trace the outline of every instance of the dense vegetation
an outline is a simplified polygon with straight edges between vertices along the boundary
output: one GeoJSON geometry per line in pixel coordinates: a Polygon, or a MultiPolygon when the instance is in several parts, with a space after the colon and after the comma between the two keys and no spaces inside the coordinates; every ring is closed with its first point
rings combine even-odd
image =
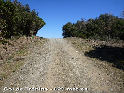
{"type": "Polygon", "coordinates": [[[116,16],[114,16],[110,14],[104,14],[100,15],[98,18],[92,19],[88,19],[90,20],[84,21],[83,19],[78,21],[75,23],[68,22],[68,23],[63,26],[63,34],[64,38],[67,37],[79,37],[84,38],[97,39],[104,40],[115,39],[119,39],[124,40],[124,18],[119,18],[116,16]]]}
{"type": "Polygon", "coordinates": [[[19,2],[16,0],[13,1],[13,2],[10,0],[0,0],[0,35],[1,37],[10,38],[13,36],[20,36],[25,35],[27,36],[36,35],[37,31],[45,25],[45,23],[42,19],[38,17],[38,13],[34,10],[31,10],[28,4],[24,5],[23,5],[19,2]]]}

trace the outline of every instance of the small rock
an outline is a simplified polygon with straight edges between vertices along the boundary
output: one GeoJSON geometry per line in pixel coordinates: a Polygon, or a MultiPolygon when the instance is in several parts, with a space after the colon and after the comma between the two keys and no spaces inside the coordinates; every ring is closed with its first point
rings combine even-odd
{"type": "Polygon", "coordinates": [[[85,88],[85,90],[88,90],[88,88],[85,88]]]}
{"type": "Polygon", "coordinates": [[[113,91],[113,89],[109,89],[112,91],[113,91]]]}
{"type": "Polygon", "coordinates": [[[3,80],[2,76],[1,78],[0,76],[0,80],[3,80]]]}

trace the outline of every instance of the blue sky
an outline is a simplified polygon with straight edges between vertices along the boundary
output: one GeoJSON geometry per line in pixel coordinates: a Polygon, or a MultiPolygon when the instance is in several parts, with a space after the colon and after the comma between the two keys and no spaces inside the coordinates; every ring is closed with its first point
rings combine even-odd
{"type": "Polygon", "coordinates": [[[124,9],[124,0],[18,0],[23,4],[29,4],[31,9],[35,9],[39,14],[39,15],[46,23],[46,25],[38,31],[37,36],[41,36],[47,38],[62,38],[62,26],[68,22],[76,22],[76,21],[81,19],[82,18],[87,19],[91,18],[95,18],[99,16],[100,14],[109,13],[113,14],[113,15],[121,17],[121,14],[124,9]]]}

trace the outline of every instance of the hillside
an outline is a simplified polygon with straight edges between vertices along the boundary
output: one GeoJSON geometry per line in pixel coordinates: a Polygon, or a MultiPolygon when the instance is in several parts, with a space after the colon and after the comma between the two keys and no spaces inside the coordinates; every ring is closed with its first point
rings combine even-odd
{"type": "Polygon", "coordinates": [[[34,46],[39,46],[39,44],[42,45],[45,43],[46,39],[43,39],[39,37],[34,36],[30,37],[26,37],[24,36],[19,38],[5,39],[0,39],[0,85],[1,87],[8,76],[9,76],[13,73],[17,71],[21,66],[25,64],[25,61],[24,61],[27,57],[28,56],[30,55],[31,51],[32,50],[34,46]]]}
{"type": "Polygon", "coordinates": [[[21,88],[21,90],[18,90],[18,93],[39,93],[43,92],[48,93],[80,93],[84,92],[89,93],[123,93],[124,87],[124,78],[123,80],[124,75],[123,66],[120,68],[117,67],[105,60],[103,60],[93,57],[95,58],[90,58],[87,54],[94,49],[94,47],[102,45],[106,45],[110,44],[110,45],[122,48],[122,54],[123,52],[123,41],[120,46],[120,40],[119,43],[109,43],[105,42],[101,41],[85,40],[77,38],[69,38],[65,39],[45,39],[46,42],[42,43],[41,43],[43,39],[33,39],[32,43],[29,44],[29,53],[27,57],[26,55],[24,61],[26,62],[21,66],[19,70],[10,75],[5,81],[2,87],[0,92],[2,93],[3,91],[7,93],[15,93],[17,92],[16,88],[21,88]],[[40,40],[40,43],[36,44],[37,40],[39,42],[40,40]]]}

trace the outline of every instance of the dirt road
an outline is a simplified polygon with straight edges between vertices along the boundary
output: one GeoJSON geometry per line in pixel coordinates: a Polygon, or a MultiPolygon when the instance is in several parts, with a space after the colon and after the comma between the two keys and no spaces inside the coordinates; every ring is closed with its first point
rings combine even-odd
{"type": "Polygon", "coordinates": [[[25,64],[18,72],[14,73],[11,77],[7,79],[4,85],[1,89],[1,93],[2,93],[3,90],[5,93],[54,93],[122,93],[123,89],[122,87],[117,84],[113,84],[108,75],[104,72],[95,66],[92,60],[90,60],[86,57],[81,55],[73,46],[64,39],[49,39],[42,47],[40,46],[36,46],[32,48],[31,53],[25,60],[25,64]]]}

